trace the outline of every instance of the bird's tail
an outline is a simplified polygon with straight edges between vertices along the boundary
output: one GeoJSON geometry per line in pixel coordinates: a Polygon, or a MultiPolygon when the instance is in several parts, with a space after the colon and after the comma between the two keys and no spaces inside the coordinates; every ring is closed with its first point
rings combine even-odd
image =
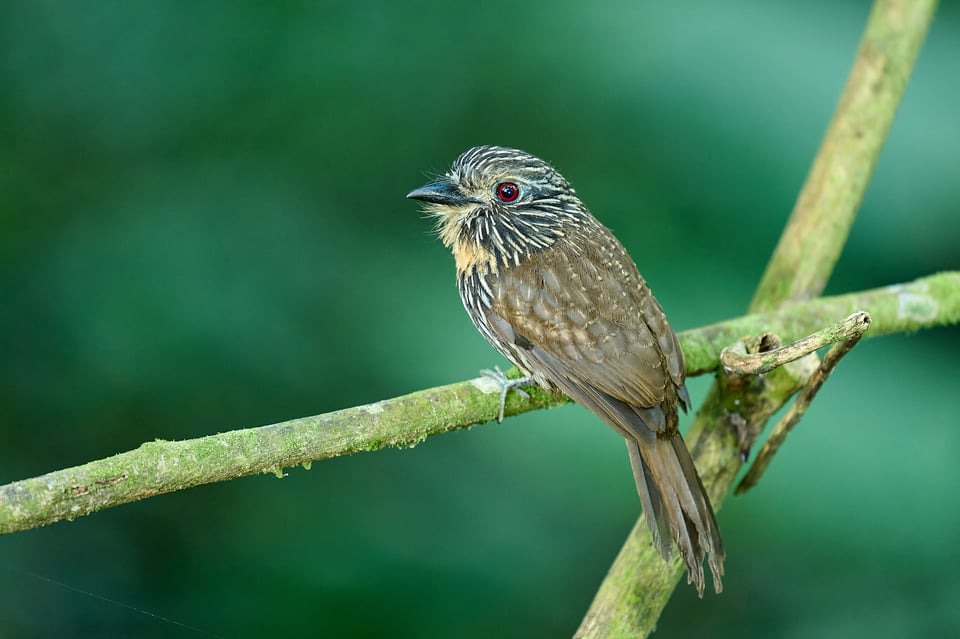
{"type": "Polygon", "coordinates": [[[638,490],[647,522],[653,537],[653,543],[665,560],[670,560],[673,541],[677,544],[688,573],[688,583],[694,583],[702,598],[705,583],[703,561],[707,554],[716,593],[722,592],[724,552],[713,510],[689,452],[679,433],[669,436],[658,436],[648,439],[626,438],[627,446],[638,490]]]}

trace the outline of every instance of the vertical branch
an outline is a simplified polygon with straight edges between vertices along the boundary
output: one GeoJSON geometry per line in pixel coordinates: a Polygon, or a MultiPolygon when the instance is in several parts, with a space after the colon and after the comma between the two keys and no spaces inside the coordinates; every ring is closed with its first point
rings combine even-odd
{"type": "MultiPolygon", "coordinates": [[[[807,180],[751,304],[752,312],[769,311],[785,302],[813,298],[822,292],[842,249],[933,16],[937,0],[875,0],[848,82],[807,180]]],[[[581,638],[644,637],[651,633],[684,569],[677,560],[665,565],[656,553],[645,552],[651,541],[646,526],[636,524],[599,589],[575,637],[581,638]]],[[[730,419],[744,417],[729,413],[724,400],[729,390],[721,383],[715,384],[686,437],[714,506],[719,509],[740,466],[738,445],[729,428],[730,419]]],[[[749,425],[759,429],[769,416],[749,425]]],[[[773,388],[767,395],[779,395],[773,388]]]]}

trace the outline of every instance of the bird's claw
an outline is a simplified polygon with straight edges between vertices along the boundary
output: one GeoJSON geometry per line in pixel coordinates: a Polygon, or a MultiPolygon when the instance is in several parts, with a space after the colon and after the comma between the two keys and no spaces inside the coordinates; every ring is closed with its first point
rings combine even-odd
{"type": "Polygon", "coordinates": [[[480,375],[496,382],[500,387],[498,423],[503,423],[504,415],[506,396],[510,390],[515,390],[519,395],[525,399],[529,399],[530,395],[520,387],[531,384],[532,379],[527,376],[515,379],[510,378],[496,365],[493,370],[487,369],[480,370],[480,375]]]}

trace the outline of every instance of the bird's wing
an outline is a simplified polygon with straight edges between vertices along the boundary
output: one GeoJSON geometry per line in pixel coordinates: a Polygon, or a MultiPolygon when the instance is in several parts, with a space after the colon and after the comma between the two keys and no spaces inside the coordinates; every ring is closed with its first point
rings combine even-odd
{"type": "Polygon", "coordinates": [[[662,311],[622,248],[619,254],[608,255],[598,252],[553,250],[531,256],[518,268],[503,270],[495,290],[490,325],[506,343],[516,344],[532,367],[539,369],[564,392],[596,412],[622,432],[624,412],[635,412],[649,430],[660,432],[665,428],[664,412],[660,407],[668,398],[677,397],[684,401],[682,354],[662,311]]]}

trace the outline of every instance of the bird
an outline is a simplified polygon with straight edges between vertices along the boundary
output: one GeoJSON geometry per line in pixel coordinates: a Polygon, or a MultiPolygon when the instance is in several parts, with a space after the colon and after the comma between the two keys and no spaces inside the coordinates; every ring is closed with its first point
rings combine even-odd
{"type": "Polygon", "coordinates": [[[664,312],[621,242],[590,212],[564,177],[548,163],[524,151],[498,146],[476,146],[462,153],[442,176],[406,195],[421,202],[424,211],[435,219],[438,238],[453,252],[460,298],[470,318],[484,338],[525,375],[519,381],[502,378],[501,419],[504,394],[514,385],[532,384],[563,393],[592,412],[624,438],[641,503],[655,549],[669,562],[675,543],[687,570],[688,580],[703,597],[705,556],[708,560],[716,593],[721,593],[725,554],[712,505],[679,430],[679,408],[690,408],[682,350],[664,312]]]}

